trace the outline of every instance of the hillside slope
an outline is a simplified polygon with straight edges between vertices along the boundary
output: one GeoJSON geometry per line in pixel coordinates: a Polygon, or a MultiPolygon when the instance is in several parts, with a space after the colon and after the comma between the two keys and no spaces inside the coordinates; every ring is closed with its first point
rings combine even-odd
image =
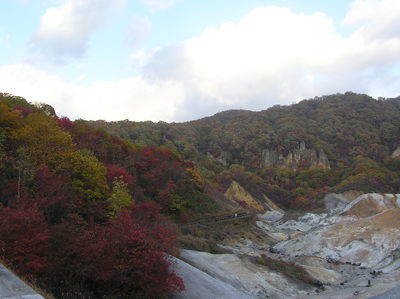
{"type": "Polygon", "coordinates": [[[152,144],[166,147],[179,153],[185,158],[198,160],[208,156],[211,160],[216,161],[225,166],[233,164],[242,164],[250,169],[256,169],[266,165],[262,155],[267,150],[274,150],[286,157],[289,152],[304,146],[311,149],[324,150],[332,166],[337,167],[359,155],[371,158],[375,160],[381,160],[392,153],[399,144],[400,139],[400,98],[375,100],[369,96],[351,93],[346,93],[305,100],[297,104],[289,106],[275,106],[264,111],[256,112],[241,110],[234,110],[222,112],[213,116],[190,122],[169,124],[162,122],[157,123],[147,122],[132,122],[128,121],[112,122],[97,121],[92,123],[93,126],[102,127],[119,136],[140,145],[147,145],[152,144]]]}
{"type": "Polygon", "coordinates": [[[309,201],[327,188],[337,188],[333,191],[341,191],[356,189],[365,191],[398,192],[400,184],[398,179],[400,143],[400,98],[386,99],[375,99],[366,95],[348,92],[306,100],[290,106],[277,106],[258,112],[239,110],[225,111],[210,117],[184,123],[146,122],[133,122],[127,121],[113,122],[97,121],[89,123],[93,126],[104,129],[123,138],[142,146],[151,144],[167,148],[196,163],[204,176],[222,185],[225,192],[234,178],[256,197],[263,193],[287,206],[297,200],[296,206],[311,207],[309,201]]]}

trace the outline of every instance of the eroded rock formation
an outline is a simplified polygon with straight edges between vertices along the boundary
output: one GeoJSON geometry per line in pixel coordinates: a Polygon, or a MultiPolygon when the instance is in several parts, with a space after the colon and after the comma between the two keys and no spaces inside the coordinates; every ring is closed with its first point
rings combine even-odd
{"type": "Polygon", "coordinates": [[[315,149],[310,149],[306,148],[305,142],[303,140],[296,149],[289,151],[286,156],[280,150],[274,149],[267,149],[262,152],[262,156],[261,167],[272,167],[285,168],[293,170],[296,170],[300,168],[311,168],[330,169],[330,163],[325,153],[322,149],[317,150],[315,149]]]}
{"type": "Polygon", "coordinates": [[[218,163],[226,167],[229,163],[227,162],[231,159],[231,155],[228,152],[224,151],[223,151],[217,156],[215,156],[209,152],[206,153],[207,157],[210,161],[218,163]]]}

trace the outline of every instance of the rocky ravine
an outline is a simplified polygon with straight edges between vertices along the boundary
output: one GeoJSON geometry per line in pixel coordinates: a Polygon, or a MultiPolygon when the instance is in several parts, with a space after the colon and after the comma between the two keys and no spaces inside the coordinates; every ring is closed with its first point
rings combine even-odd
{"type": "MultiPolygon", "coordinates": [[[[259,216],[258,226],[269,240],[275,241],[263,244],[255,244],[249,240],[243,239],[235,244],[219,244],[223,248],[230,250],[230,254],[214,254],[185,250],[181,254],[182,259],[204,273],[222,283],[232,286],[238,292],[236,298],[247,296],[257,298],[387,298],[387,294],[396,293],[400,274],[400,195],[384,194],[364,194],[352,200],[349,196],[331,194],[325,197],[327,211],[323,214],[315,214],[309,213],[300,217],[296,220],[282,221],[284,214],[280,211],[273,210],[259,216]],[[259,263],[256,257],[265,257],[266,263],[259,263]],[[287,274],[301,269],[297,277],[287,274]],[[270,266],[277,263],[282,269],[270,266]],[[307,276],[307,280],[300,277],[307,276]],[[385,295],[379,295],[388,291],[385,295]]],[[[199,296],[190,298],[209,298],[205,291],[199,296]]]]}

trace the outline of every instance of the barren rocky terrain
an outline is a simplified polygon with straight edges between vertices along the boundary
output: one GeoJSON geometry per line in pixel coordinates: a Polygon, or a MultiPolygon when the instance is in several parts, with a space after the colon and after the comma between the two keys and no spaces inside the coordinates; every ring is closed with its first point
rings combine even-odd
{"type": "MultiPolygon", "coordinates": [[[[398,282],[400,277],[400,194],[363,194],[357,197],[354,192],[346,194],[330,194],[324,197],[326,212],[319,214],[308,213],[297,218],[285,221],[285,213],[281,210],[271,210],[259,215],[256,222],[264,241],[255,242],[244,237],[234,242],[220,242],[219,247],[230,253],[217,254],[188,250],[182,250],[180,258],[187,263],[224,285],[229,285],[237,291],[236,299],[248,296],[255,298],[396,298],[398,282]]],[[[207,298],[206,291],[191,298],[207,298]]],[[[182,274],[186,283],[189,273],[182,274]]],[[[196,286],[187,283],[188,289],[196,286]]]]}

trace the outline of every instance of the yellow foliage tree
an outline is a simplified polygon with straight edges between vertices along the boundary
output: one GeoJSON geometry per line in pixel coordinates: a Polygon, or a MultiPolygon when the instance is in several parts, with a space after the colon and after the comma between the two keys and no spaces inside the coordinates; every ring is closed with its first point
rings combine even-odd
{"type": "Polygon", "coordinates": [[[76,192],[81,195],[84,199],[89,200],[93,200],[102,199],[108,192],[108,187],[106,181],[106,169],[101,162],[99,162],[95,156],[90,152],[86,150],[78,150],[73,152],[69,165],[71,174],[72,184],[76,192]]]}
{"type": "Polygon", "coordinates": [[[133,206],[134,203],[131,196],[129,192],[128,185],[123,181],[123,177],[121,176],[122,177],[114,178],[113,185],[112,193],[109,199],[108,200],[109,204],[110,216],[114,217],[118,215],[118,214],[121,210],[126,209],[132,206],[133,206]]]}
{"type": "Polygon", "coordinates": [[[42,113],[32,113],[22,121],[22,126],[12,132],[12,137],[20,147],[23,147],[25,152],[30,156],[35,165],[43,164],[48,166],[53,170],[57,172],[67,168],[68,163],[71,159],[71,156],[75,150],[75,146],[70,135],[58,127],[55,119],[42,113]]]}
{"type": "Polygon", "coordinates": [[[0,132],[7,133],[8,133],[14,128],[18,126],[19,122],[22,117],[20,113],[20,112],[11,109],[8,105],[0,103],[0,132]]]}

